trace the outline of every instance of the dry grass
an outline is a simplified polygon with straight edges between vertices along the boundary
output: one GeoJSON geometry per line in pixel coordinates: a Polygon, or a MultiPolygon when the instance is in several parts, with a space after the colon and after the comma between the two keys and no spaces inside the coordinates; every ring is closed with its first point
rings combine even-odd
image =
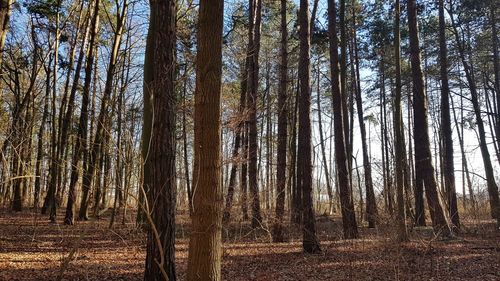
{"type": "MultiPolygon", "coordinates": [[[[391,224],[387,223],[381,230],[361,228],[362,239],[349,241],[341,240],[341,228],[337,218],[318,217],[318,233],[322,243],[323,254],[317,255],[306,255],[301,252],[300,231],[289,232],[289,242],[281,244],[269,243],[269,234],[266,230],[252,231],[246,223],[234,222],[224,230],[223,280],[420,280],[500,280],[500,234],[494,230],[493,222],[488,220],[467,224],[467,232],[452,240],[436,240],[429,228],[415,229],[412,234],[412,242],[401,245],[394,243],[391,224]]],[[[108,229],[109,216],[99,220],[78,223],[74,226],[66,226],[59,224],[50,224],[46,218],[32,212],[12,213],[6,210],[0,210],[0,280],[56,280],[61,265],[83,234],[83,239],[80,246],[65,272],[63,280],[142,280],[145,252],[145,235],[131,223],[124,225],[117,223],[112,231],[108,229]]],[[[190,220],[182,213],[179,217],[177,248],[177,268],[180,281],[184,279],[187,261],[187,246],[190,220]]]]}

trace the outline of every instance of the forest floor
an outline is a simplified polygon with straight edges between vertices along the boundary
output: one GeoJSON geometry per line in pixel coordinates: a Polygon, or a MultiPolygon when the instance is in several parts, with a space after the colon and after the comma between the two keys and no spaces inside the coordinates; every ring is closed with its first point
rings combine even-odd
{"type": "MultiPolygon", "coordinates": [[[[269,231],[264,230],[252,231],[247,224],[235,222],[228,229],[224,229],[224,245],[222,270],[223,280],[440,280],[500,280],[500,234],[495,230],[492,220],[467,225],[466,230],[455,239],[441,240],[434,238],[430,228],[413,229],[411,242],[400,245],[394,241],[390,225],[381,226],[385,233],[374,229],[361,228],[361,239],[348,241],[339,239],[341,235],[340,219],[321,216],[317,219],[318,232],[323,252],[316,255],[303,254],[301,250],[300,233],[290,233],[290,242],[281,244],[271,243],[269,231]]],[[[56,280],[64,267],[63,280],[142,280],[145,255],[145,235],[136,228],[130,213],[131,223],[122,224],[122,219],[118,219],[112,230],[108,228],[109,214],[98,220],[79,222],[74,226],[49,223],[46,216],[42,216],[30,211],[15,213],[2,209],[0,213],[0,280],[56,280]]],[[[179,280],[184,280],[187,264],[189,218],[185,215],[180,215],[178,221],[176,255],[179,280]]],[[[58,218],[59,222],[64,214],[60,213],[58,218]]]]}

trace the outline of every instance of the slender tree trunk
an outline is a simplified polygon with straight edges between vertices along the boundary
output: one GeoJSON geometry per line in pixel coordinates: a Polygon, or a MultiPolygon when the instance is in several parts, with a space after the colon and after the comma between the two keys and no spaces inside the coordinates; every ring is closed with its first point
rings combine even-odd
{"type": "Polygon", "coordinates": [[[394,34],[395,38],[394,43],[395,52],[396,78],[396,86],[394,106],[394,128],[396,157],[396,183],[397,205],[397,214],[396,218],[398,227],[398,241],[409,241],[406,225],[405,202],[404,197],[405,183],[403,167],[403,161],[406,157],[405,153],[404,132],[401,104],[402,89],[401,72],[401,50],[400,45],[401,41],[400,36],[400,0],[395,0],[395,30],[394,34]]]}
{"type": "MultiPolygon", "coordinates": [[[[366,137],[366,129],[363,112],[363,103],[361,87],[360,74],[359,58],[356,31],[356,26],[353,27],[353,39],[354,59],[356,71],[356,96],[355,94],[357,109],[358,119],[359,123],[363,157],[364,175],[366,194],[366,218],[368,222],[368,227],[373,228],[375,227],[378,214],[372,178],[372,171],[367,142],[366,137]]],[[[355,9],[353,6],[353,18],[356,19],[355,9]]]]}
{"type": "MultiPolygon", "coordinates": [[[[242,217],[245,222],[249,219],[248,212],[248,206],[247,202],[248,197],[247,192],[248,194],[248,124],[246,120],[243,125],[242,137],[243,147],[242,156],[243,160],[241,168],[240,182],[241,190],[241,201],[242,217]]],[[[245,109],[247,106],[245,104],[245,109]]]]}
{"type": "Polygon", "coordinates": [[[193,211],[192,206],[192,189],[190,181],[189,161],[188,156],[188,151],[187,128],[187,119],[186,115],[187,107],[187,88],[188,82],[187,63],[184,70],[183,93],[183,98],[182,121],[182,126],[183,148],[184,172],[185,176],[186,190],[188,198],[188,205],[189,215],[191,216],[193,211]]]}
{"type": "Polygon", "coordinates": [[[317,100],[318,122],[318,126],[320,139],[320,143],[322,164],[324,169],[326,181],[327,188],[327,192],[329,200],[328,213],[331,215],[333,208],[333,192],[330,180],[331,178],[329,172],[327,160],[326,155],[325,143],[323,131],[322,116],[321,104],[320,85],[320,67],[318,64],[317,75],[317,100]]]}
{"type": "Polygon", "coordinates": [[[290,152],[290,159],[291,157],[289,168],[290,166],[289,180],[291,187],[291,222],[297,224],[301,224],[302,218],[302,191],[298,188],[297,169],[297,114],[298,110],[299,84],[299,79],[297,79],[297,87],[295,92],[295,96],[293,100],[293,110],[291,119],[291,123],[292,131],[291,129],[290,152]]]}
{"type": "Polygon", "coordinates": [[[498,190],[498,186],[496,183],[492,164],[486,141],[486,136],[478,96],[478,92],[475,80],[473,76],[471,62],[466,61],[465,48],[464,44],[460,39],[459,33],[456,25],[454,21],[454,16],[450,8],[449,12],[456,41],[458,45],[459,54],[464,70],[469,87],[471,96],[471,100],[477,125],[479,136],[479,144],[483,160],[483,163],[486,176],[488,193],[489,195],[491,217],[497,219],[497,224],[500,225],[500,203],[498,190]]]}
{"type": "Polygon", "coordinates": [[[417,184],[421,184],[425,185],[425,191],[435,231],[445,236],[450,235],[450,230],[446,221],[439,198],[430,148],[430,143],[428,125],[428,107],[427,98],[424,85],[424,79],[421,66],[421,62],[417,18],[417,11],[416,0],[408,0],[408,21],[410,36],[410,44],[411,64],[413,80],[413,86],[414,100],[413,104],[414,116],[415,164],[416,162],[416,172],[417,184]]]}
{"type": "Polygon", "coordinates": [[[441,90],[441,125],[443,141],[443,150],[442,150],[444,185],[447,199],[448,211],[452,224],[456,227],[460,226],[455,185],[454,165],[453,146],[450,110],[450,102],[449,98],[450,92],[448,78],[448,57],[446,38],[445,33],[446,27],[444,11],[444,0],[439,0],[439,24],[440,68],[441,90]]]}
{"type": "Polygon", "coordinates": [[[389,150],[388,143],[389,145],[388,134],[387,116],[386,87],[385,82],[386,78],[385,73],[385,67],[384,54],[382,54],[380,62],[380,104],[381,126],[381,140],[382,160],[382,164],[384,183],[384,194],[386,211],[392,216],[394,209],[392,186],[391,174],[390,169],[389,150]]]}
{"type": "Polygon", "coordinates": [[[319,241],[316,235],[315,219],[312,196],[312,159],[311,126],[310,114],[311,100],[310,77],[310,46],[309,5],[307,0],[301,0],[298,18],[299,26],[299,36],[300,46],[299,67],[300,91],[298,102],[299,116],[298,147],[297,154],[301,156],[301,161],[297,162],[298,189],[302,190],[303,220],[303,250],[307,253],[315,253],[321,251],[319,241]]]}
{"type": "MultiPolygon", "coordinates": [[[[465,205],[466,200],[465,191],[465,181],[467,185],[469,193],[469,196],[473,211],[475,208],[475,202],[473,189],[472,182],[468,168],[467,160],[465,152],[463,137],[464,130],[463,127],[463,117],[460,124],[458,120],[453,103],[452,97],[450,96],[453,113],[454,117],[455,125],[457,129],[457,133],[459,141],[459,145],[461,153],[462,166],[463,172],[463,201],[464,211],[466,208],[466,203],[465,205]],[[462,127],[462,129],[459,128],[462,127]]],[[[460,103],[463,105],[463,102],[460,103]]],[[[463,109],[463,106],[460,107],[463,109]]]]}
{"type": "Polygon", "coordinates": [[[87,216],[88,202],[88,192],[90,189],[93,181],[96,168],[100,160],[103,156],[104,146],[106,145],[109,133],[107,132],[106,127],[111,123],[109,115],[109,105],[113,88],[113,84],[118,54],[120,47],[123,30],[127,13],[127,3],[126,0],[118,13],[111,53],[109,59],[105,85],[103,95],[100,106],[100,110],[96,126],[96,131],[88,164],[84,172],[82,183],[82,190],[87,191],[83,193],[80,205],[79,215],[79,219],[85,220],[89,218],[87,216]]]}
{"type": "MultiPolygon", "coordinates": [[[[81,157],[83,157],[83,171],[87,170],[88,148],[88,128],[90,93],[90,88],[92,80],[92,74],[94,67],[97,53],[97,49],[96,45],[98,40],[97,36],[99,28],[99,9],[100,4],[99,0],[96,0],[94,4],[94,13],[91,24],[91,35],[89,45],[89,50],[85,70],[85,77],[82,98],[81,112],[79,124],[77,145],[75,147],[75,152],[72,161],[72,175],[71,175],[67,208],[66,213],[65,224],[73,224],[73,207],[76,196],[74,189],[78,179],[79,170],[78,169],[78,163],[81,157]]],[[[84,184],[82,187],[82,201],[80,202],[87,204],[87,201],[89,190],[84,184]]],[[[86,177],[86,173],[84,173],[84,182],[86,177]]]]}
{"type": "Polygon", "coordinates": [[[6,36],[8,32],[9,28],[10,17],[12,9],[13,4],[14,0],[1,0],[0,3],[0,75],[2,71],[1,68],[3,60],[3,54],[6,36]]]}
{"type": "Polygon", "coordinates": [[[285,240],[283,230],[283,226],[285,206],[285,193],[287,160],[286,162],[287,152],[287,118],[288,114],[287,97],[288,69],[288,41],[287,18],[287,0],[281,0],[280,16],[281,22],[281,36],[280,53],[281,57],[280,70],[280,77],[278,93],[278,137],[277,160],[276,199],[276,220],[273,229],[273,242],[284,242],[285,240]]]}
{"type": "MultiPolygon", "coordinates": [[[[241,184],[243,195],[243,179],[245,180],[245,197],[246,195],[246,176],[243,178],[243,170],[244,164],[246,169],[246,156],[244,155],[246,150],[242,149],[243,156],[239,156],[244,159],[238,159],[240,146],[246,146],[241,144],[245,142],[245,135],[246,111],[245,111],[247,96],[248,74],[248,69],[250,65],[250,56],[248,56],[251,46],[247,45],[247,56],[245,60],[245,64],[243,68],[240,86],[241,86],[238,122],[235,132],[235,136],[234,145],[232,153],[232,157],[233,161],[229,178],[228,192],[226,198],[226,203],[223,216],[223,222],[229,222],[231,214],[231,210],[233,202],[234,192],[234,188],[236,184],[237,168],[241,162],[242,164],[242,172],[240,184],[241,184]]],[[[245,206],[242,206],[244,211],[244,217],[246,213],[246,196],[245,199],[245,206]]],[[[249,37],[252,34],[249,30],[249,37]]]]}
{"type": "MultiPolygon", "coordinates": [[[[500,61],[498,47],[498,37],[497,28],[496,15],[498,3],[494,1],[491,1],[490,16],[490,21],[492,32],[492,38],[493,56],[495,84],[496,100],[496,124],[495,128],[496,132],[496,138],[498,150],[500,151],[500,61]]],[[[497,160],[498,160],[500,164],[500,155],[497,160]]]]}
{"type": "Polygon", "coordinates": [[[222,221],[222,208],[223,192],[220,177],[221,158],[220,151],[220,125],[221,103],[222,51],[223,7],[223,1],[211,1],[201,0],[199,8],[197,70],[195,102],[194,155],[193,181],[197,187],[193,200],[193,222],[189,250],[187,276],[187,281],[217,281],[221,279],[222,239],[221,235],[222,221]]]}
{"type": "Polygon", "coordinates": [[[54,58],[53,71],[52,97],[51,102],[52,112],[51,114],[52,118],[51,122],[52,126],[51,135],[51,146],[50,175],[50,179],[48,191],[44,204],[49,210],[49,218],[51,222],[56,222],[56,212],[58,203],[56,199],[56,194],[58,171],[58,162],[56,153],[57,137],[56,114],[57,85],[57,75],[59,63],[58,59],[60,30],[59,24],[60,16],[60,1],[57,1],[57,7],[55,29],[54,58]]]}
{"type": "Polygon", "coordinates": [[[347,155],[346,155],[348,166],[348,172],[350,192],[352,198],[352,180],[351,176],[352,170],[352,157],[350,140],[348,136],[350,135],[349,114],[348,110],[347,75],[347,39],[346,16],[345,17],[346,9],[346,0],[339,0],[340,7],[339,12],[340,41],[340,88],[342,100],[342,113],[343,121],[344,139],[346,150],[347,155]]]}
{"type": "Polygon", "coordinates": [[[249,73],[249,97],[249,113],[250,115],[248,124],[249,126],[248,140],[249,144],[249,162],[248,166],[249,184],[249,190],[251,194],[252,216],[252,228],[262,227],[262,218],[260,208],[260,203],[258,183],[258,168],[257,164],[258,160],[258,149],[257,114],[257,110],[259,70],[260,35],[261,30],[262,0],[250,0],[255,4],[252,6],[254,19],[252,20],[255,24],[251,56],[251,65],[249,73]]]}
{"type": "Polygon", "coordinates": [[[43,160],[45,152],[43,147],[44,141],[45,128],[46,124],[45,123],[48,116],[48,107],[49,93],[47,90],[44,97],[44,103],[42,117],[38,134],[37,153],[35,168],[35,176],[36,174],[34,189],[34,201],[33,205],[36,210],[39,206],[39,202],[42,177],[42,172],[43,160]]]}
{"type": "MultiPolygon", "coordinates": [[[[95,57],[96,48],[95,48],[97,32],[99,27],[99,0],[93,1],[93,15],[91,16],[90,29],[90,36],[85,71],[85,76],[82,97],[81,108],[78,127],[78,131],[72,159],[71,167],[70,183],[68,191],[68,198],[65,215],[64,222],[67,225],[72,225],[74,222],[74,212],[73,210],[76,199],[76,183],[78,182],[79,174],[79,163],[81,158],[87,153],[88,145],[87,141],[88,135],[89,102],[90,86],[92,78],[92,73],[95,57]]],[[[72,89],[70,95],[66,117],[71,116],[70,107],[71,101],[76,94],[79,77],[79,68],[77,63],[77,71],[76,69],[72,89]]],[[[83,55],[85,51],[85,42],[83,42],[78,61],[80,67],[83,60],[83,55]]]]}
{"type": "Polygon", "coordinates": [[[335,0],[328,0],[328,30],[330,42],[330,69],[332,88],[332,99],[334,116],[335,148],[336,159],[338,179],[344,235],[345,240],[359,237],[351,190],[349,183],[349,175],[347,155],[345,142],[343,110],[342,109],[342,93],[340,89],[339,72],[339,66],[338,43],[336,25],[336,13],[335,0]]]}

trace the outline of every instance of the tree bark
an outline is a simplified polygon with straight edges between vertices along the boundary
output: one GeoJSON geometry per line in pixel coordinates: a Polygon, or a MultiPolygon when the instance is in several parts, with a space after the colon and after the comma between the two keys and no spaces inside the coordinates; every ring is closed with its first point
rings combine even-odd
{"type": "Polygon", "coordinates": [[[7,34],[9,29],[10,15],[11,15],[12,7],[14,1],[12,0],[1,0],[0,3],[0,75],[2,71],[1,68],[3,60],[3,54],[6,37],[7,34]]]}
{"type": "Polygon", "coordinates": [[[300,89],[298,103],[299,114],[298,145],[297,154],[301,156],[301,161],[297,161],[297,167],[298,189],[302,190],[303,220],[303,250],[307,253],[316,253],[321,251],[319,241],[316,235],[315,217],[314,213],[312,195],[312,158],[311,125],[310,113],[311,101],[310,76],[310,48],[309,5],[307,0],[301,0],[298,17],[299,27],[299,46],[300,50],[299,63],[299,69],[300,89]]]}
{"type": "Polygon", "coordinates": [[[152,110],[145,115],[144,126],[151,129],[151,135],[148,143],[143,138],[143,150],[147,151],[145,159],[144,175],[147,206],[146,210],[149,222],[147,240],[147,250],[144,280],[165,280],[168,276],[169,281],[176,281],[175,258],[175,223],[176,189],[175,171],[176,141],[176,95],[174,91],[175,71],[176,17],[176,2],[172,0],[150,0],[151,9],[150,22],[148,33],[147,52],[144,69],[145,73],[144,89],[146,98],[145,103],[150,103],[151,107],[144,110],[152,110]]]}
{"type": "Polygon", "coordinates": [[[450,230],[446,221],[441,204],[440,204],[431,152],[428,125],[428,107],[427,96],[425,91],[423,74],[421,66],[421,62],[417,18],[417,11],[416,0],[408,0],[408,21],[410,36],[410,45],[411,65],[413,81],[413,89],[414,99],[413,103],[414,117],[414,134],[416,174],[417,184],[423,184],[425,187],[425,192],[429,207],[433,224],[435,231],[445,236],[450,235],[450,230]]]}
{"type": "MultiPolygon", "coordinates": [[[[497,146],[500,152],[500,61],[498,47],[498,37],[497,28],[496,15],[497,7],[498,3],[494,1],[491,1],[490,16],[490,21],[492,32],[492,37],[493,57],[494,73],[495,85],[497,114],[496,115],[496,127],[495,125],[497,146]]],[[[500,157],[497,158],[500,164],[500,157]]]]}
{"type": "Polygon", "coordinates": [[[222,58],[223,1],[215,1],[201,0],[199,10],[197,68],[195,101],[194,138],[194,158],[193,181],[197,187],[194,194],[193,201],[192,231],[189,246],[187,281],[217,281],[221,279],[222,237],[221,233],[222,225],[222,211],[223,193],[220,175],[221,168],[220,133],[222,58]]]}
{"type": "Polygon", "coordinates": [[[346,239],[353,239],[359,237],[351,190],[349,183],[349,177],[348,164],[345,140],[343,114],[342,105],[342,93],[340,89],[339,72],[339,65],[338,44],[336,24],[336,9],[335,0],[328,0],[328,33],[330,41],[330,69],[332,89],[332,97],[334,120],[335,144],[335,149],[341,207],[344,237],[346,239]]]}
{"type": "Polygon", "coordinates": [[[261,18],[262,0],[250,0],[253,1],[251,16],[253,16],[252,22],[254,22],[254,33],[252,42],[251,59],[248,84],[249,96],[248,94],[249,113],[250,115],[248,124],[249,128],[248,135],[249,148],[248,152],[249,156],[248,170],[249,182],[249,190],[251,195],[252,217],[252,228],[262,227],[262,218],[260,208],[260,203],[258,183],[258,170],[257,166],[258,158],[258,151],[257,114],[257,110],[259,70],[260,35],[261,29],[261,18]]]}
{"type": "Polygon", "coordinates": [[[454,21],[454,15],[450,8],[449,12],[456,41],[458,46],[459,56],[463,66],[470,91],[473,108],[479,135],[479,144],[483,160],[484,170],[485,170],[490,206],[490,210],[492,218],[496,219],[499,226],[500,224],[500,202],[498,190],[498,186],[496,183],[491,159],[487,145],[486,135],[479,102],[477,86],[472,71],[471,62],[467,62],[464,43],[460,39],[459,33],[456,25],[454,21]]]}
{"type": "Polygon", "coordinates": [[[401,72],[401,50],[400,45],[401,41],[400,36],[400,0],[395,0],[395,30],[394,34],[395,38],[394,43],[395,52],[396,78],[396,87],[394,105],[394,127],[396,158],[396,182],[397,204],[397,217],[396,217],[398,228],[398,240],[402,242],[409,240],[406,225],[405,202],[404,198],[405,182],[403,167],[404,167],[403,159],[406,158],[404,138],[404,133],[401,104],[402,89],[401,72]]]}
{"type": "MultiPolygon", "coordinates": [[[[370,160],[366,136],[366,128],[364,120],[363,107],[363,103],[361,85],[359,59],[357,39],[356,30],[356,26],[353,27],[353,38],[354,60],[356,71],[356,91],[355,95],[357,108],[358,119],[359,123],[363,157],[364,175],[366,194],[366,218],[368,222],[368,228],[375,228],[378,214],[375,195],[373,186],[371,162],[370,160]]],[[[353,6],[353,18],[356,19],[355,8],[353,6]]]]}
{"type": "Polygon", "coordinates": [[[441,124],[443,143],[442,157],[443,161],[443,171],[445,191],[447,199],[448,211],[452,224],[456,227],[460,227],[460,221],[458,211],[456,190],[455,185],[454,164],[452,132],[450,110],[450,101],[449,97],[450,93],[448,78],[448,53],[445,33],[446,27],[444,11],[444,0],[439,0],[439,49],[441,89],[441,124]]]}
{"type": "Polygon", "coordinates": [[[281,0],[280,21],[281,19],[281,34],[280,53],[281,57],[280,70],[280,78],[278,92],[278,142],[277,155],[276,206],[276,220],[273,227],[273,242],[285,242],[283,227],[285,200],[286,170],[287,166],[286,160],[287,154],[287,118],[288,114],[287,97],[288,69],[288,41],[287,18],[287,0],[281,0]]]}

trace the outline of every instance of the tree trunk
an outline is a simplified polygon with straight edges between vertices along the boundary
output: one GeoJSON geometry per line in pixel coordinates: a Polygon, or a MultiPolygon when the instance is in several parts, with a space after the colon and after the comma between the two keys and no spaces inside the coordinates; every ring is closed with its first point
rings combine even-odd
{"type": "Polygon", "coordinates": [[[441,89],[441,124],[443,143],[442,157],[443,161],[443,171],[445,191],[447,199],[448,211],[452,224],[456,227],[460,226],[455,185],[454,165],[453,146],[451,122],[450,109],[450,102],[449,98],[450,92],[448,78],[448,56],[445,32],[446,28],[444,10],[444,0],[439,0],[439,49],[441,89]]]}
{"type": "Polygon", "coordinates": [[[342,94],[340,90],[339,71],[339,66],[338,43],[336,25],[336,13],[335,0],[328,0],[328,33],[330,41],[330,69],[332,89],[332,97],[334,120],[335,144],[335,149],[337,169],[341,206],[344,236],[345,239],[353,239],[358,237],[358,231],[351,190],[349,183],[349,176],[347,156],[345,140],[342,104],[342,94]]]}
{"type": "Polygon", "coordinates": [[[296,224],[300,224],[302,220],[302,192],[297,186],[298,181],[297,176],[297,114],[298,110],[299,86],[299,79],[297,79],[297,85],[293,102],[293,109],[291,119],[291,127],[290,154],[290,165],[289,180],[291,187],[291,222],[296,224]]]}
{"type": "Polygon", "coordinates": [[[483,163],[486,176],[488,193],[489,195],[491,217],[497,219],[497,224],[500,225],[500,203],[498,189],[495,179],[493,168],[487,145],[486,136],[479,102],[477,86],[473,76],[471,62],[466,61],[465,52],[465,47],[463,42],[461,42],[458,30],[454,20],[454,16],[450,8],[449,12],[452,23],[453,30],[458,47],[459,54],[464,70],[470,91],[473,108],[479,135],[479,144],[483,160],[483,163]]]}
{"type": "MultiPolygon", "coordinates": [[[[490,11],[490,22],[492,29],[492,42],[493,52],[494,72],[496,99],[496,108],[497,106],[496,113],[497,111],[496,118],[496,127],[495,125],[497,146],[500,152],[500,61],[498,47],[498,38],[496,16],[496,8],[498,3],[492,0],[490,11]]],[[[500,157],[497,158],[500,164],[500,157]]]]}
{"type": "Polygon", "coordinates": [[[249,113],[250,115],[248,124],[249,128],[248,140],[249,144],[249,162],[248,166],[249,182],[249,190],[251,194],[252,216],[252,228],[262,227],[262,218],[260,208],[260,204],[258,182],[258,171],[257,167],[258,157],[258,151],[257,114],[257,110],[259,70],[260,35],[261,29],[261,18],[262,0],[251,0],[254,4],[252,8],[254,11],[252,12],[254,25],[254,32],[251,56],[251,65],[249,73],[249,113]]]}
{"type": "Polygon", "coordinates": [[[413,81],[413,89],[414,99],[413,103],[414,117],[414,134],[415,152],[416,174],[417,184],[423,184],[425,187],[425,192],[429,207],[435,231],[445,236],[450,235],[450,230],[447,223],[440,203],[430,148],[430,144],[428,124],[428,104],[424,84],[424,79],[421,66],[421,62],[417,18],[417,11],[416,0],[408,0],[408,21],[410,36],[410,45],[411,65],[413,81]]]}
{"type": "Polygon", "coordinates": [[[56,192],[58,172],[58,162],[56,153],[57,145],[56,107],[57,91],[57,75],[59,63],[58,58],[60,29],[59,25],[60,15],[60,1],[58,1],[57,6],[55,34],[54,52],[53,77],[51,106],[52,110],[51,116],[52,116],[51,122],[52,126],[51,133],[51,156],[49,173],[50,175],[50,180],[48,190],[44,204],[49,211],[49,218],[51,222],[56,222],[56,212],[58,203],[56,199],[56,192]]]}
{"type": "Polygon", "coordinates": [[[300,54],[299,59],[299,68],[300,90],[298,102],[299,115],[298,146],[297,154],[301,156],[301,161],[297,161],[297,167],[298,189],[302,190],[303,220],[303,250],[307,253],[316,253],[321,251],[318,239],[316,235],[315,218],[313,206],[312,191],[312,154],[311,131],[310,109],[311,105],[310,72],[310,36],[308,0],[301,0],[298,17],[299,27],[300,54]]]}
{"type": "Polygon", "coordinates": [[[13,0],[1,0],[0,3],[0,75],[2,71],[1,68],[3,60],[3,53],[5,42],[6,36],[8,32],[11,12],[12,10],[13,0]]]}
{"type": "Polygon", "coordinates": [[[82,182],[82,190],[88,191],[82,195],[79,213],[79,219],[86,220],[87,218],[88,198],[88,194],[94,178],[94,174],[97,166],[103,156],[104,146],[106,145],[109,134],[106,129],[111,123],[109,115],[109,105],[113,88],[113,84],[118,54],[120,47],[123,30],[127,13],[127,2],[125,1],[122,8],[119,9],[117,19],[111,52],[106,76],[106,80],[102,100],[101,100],[99,116],[97,121],[97,125],[94,142],[92,148],[88,165],[85,170],[82,182]]]}
{"type": "Polygon", "coordinates": [[[145,115],[144,124],[146,128],[152,128],[149,142],[145,143],[143,138],[143,149],[147,151],[145,160],[144,175],[147,206],[145,211],[149,221],[147,240],[147,250],[144,280],[163,280],[176,281],[175,264],[175,223],[176,189],[175,171],[176,141],[176,95],[174,91],[175,69],[176,19],[176,2],[172,0],[150,0],[151,11],[146,50],[147,54],[144,67],[145,74],[144,89],[146,98],[150,98],[152,112],[148,112],[149,116],[145,115]]]}
{"type": "Polygon", "coordinates": [[[396,183],[397,205],[397,217],[396,217],[398,228],[398,240],[402,242],[409,240],[406,225],[405,202],[404,198],[405,182],[403,169],[404,165],[403,161],[406,157],[404,146],[405,146],[404,139],[404,131],[401,104],[402,89],[401,72],[401,50],[400,45],[401,41],[400,36],[400,1],[396,0],[395,7],[395,30],[394,34],[395,38],[394,43],[395,52],[396,78],[396,87],[394,105],[394,127],[396,158],[396,183]]]}
{"type": "Polygon", "coordinates": [[[45,128],[46,124],[45,123],[48,116],[48,109],[49,91],[46,91],[44,98],[43,97],[44,103],[42,117],[38,134],[37,153],[35,168],[35,176],[36,174],[34,189],[34,201],[33,205],[36,210],[39,206],[39,199],[41,186],[42,176],[42,172],[43,160],[45,152],[43,147],[44,141],[45,128]]]}
{"type": "MultiPolygon", "coordinates": [[[[99,27],[99,0],[96,0],[93,4],[93,14],[91,17],[90,30],[90,38],[89,42],[87,60],[86,60],[84,84],[82,94],[81,110],[79,120],[78,131],[72,159],[71,167],[70,183],[68,191],[68,198],[65,215],[64,224],[71,225],[74,223],[74,214],[73,210],[76,199],[76,183],[78,182],[79,174],[79,170],[78,166],[81,158],[87,153],[88,145],[87,141],[88,135],[89,102],[90,86],[92,78],[92,73],[95,57],[94,53],[96,50],[95,44],[96,44],[97,31],[99,27]]],[[[77,70],[75,71],[75,75],[69,99],[72,100],[76,94],[79,77],[79,69],[77,63],[77,70]]],[[[83,60],[85,41],[81,47],[78,62],[80,65],[83,60]]],[[[65,117],[69,119],[68,114],[71,114],[70,109],[71,101],[68,104],[68,110],[65,117]]]]}
{"type": "Polygon", "coordinates": [[[198,31],[198,46],[195,102],[194,137],[194,158],[193,181],[197,187],[193,199],[193,216],[191,237],[189,245],[189,250],[187,276],[187,281],[217,281],[221,279],[222,239],[221,235],[222,223],[222,208],[223,192],[220,180],[221,157],[220,148],[221,81],[222,73],[222,55],[223,1],[210,1],[205,0],[200,1],[198,31]]]}
{"type": "Polygon", "coordinates": [[[328,212],[331,216],[333,208],[333,192],[330,180],[331,180],[327,162],[324,136],[323,132],[322,115],[321,105],[320,84],[320,67],[318,64],[317,75],[317,100],[318,122],[318,127],[320,140],[320,144],[322,164],[325,173],[327,192],[329,201],[328,208],[328,212]]]}
{"type": "Polygon", "coordinates": [[[280,78],[278,92],[278,137],[277,160],[276,199],[276,220],[273,227],[273,242],[285,242],[283,227],[285,200],[286,170],[287,166],[286,160],[287,154],[287,118],[288,114],[287,97],[288,67],[288,41],[287,18],[287,0],[280,0],[281,8],[280,12],[281,20],[281,41],[280,48],[281,62],[279,66],[280,68],[280,78]]]}
{"type": "MultiPolygon", "coordinates": [[[[366,218],[368,222],[368,227],[373,228],[375,227],[378,214],[377,209],[372,177],[372,171],[368,148],[366,137],[366,129],[364,120],[363,107],[362,93],[361,89],[360,72],[358,48],[356,32],[356,26],[353,27],[353,39],[354,59],[356,71],[356,91],[355,95],[357,108],[358,119],[359,123],[363,157],[364,176],[366,191],[366,218]]],[[[353,6],[353,18],[356,19],[355,9],[353,6]]]]}

